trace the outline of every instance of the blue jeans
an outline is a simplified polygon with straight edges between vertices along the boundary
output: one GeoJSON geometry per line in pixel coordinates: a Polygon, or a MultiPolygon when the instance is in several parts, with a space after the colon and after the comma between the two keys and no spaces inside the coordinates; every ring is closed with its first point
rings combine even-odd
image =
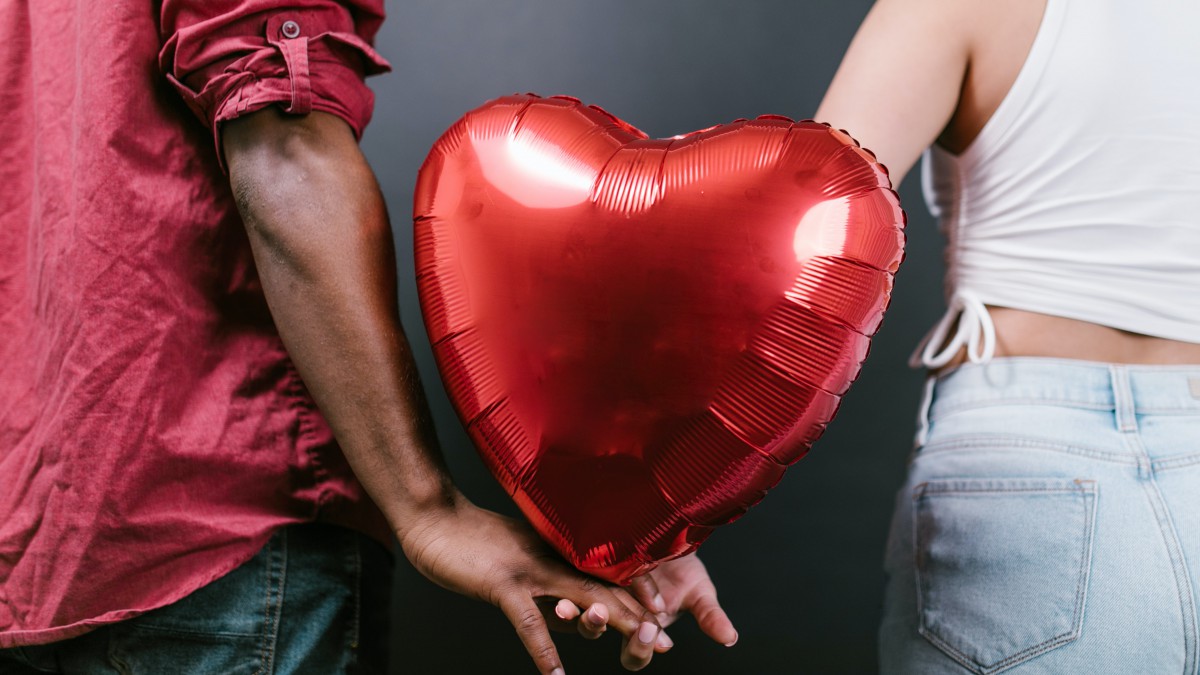
{"type": "Polygon", "coordinates": [[[965,365],[937,381],[918,436],[926,441],[914,453],[906,483],[899,493],[885,561],[888,578],[880,637],[881,669],[883,673],[1002,673],[1197,673],[1197,592],[1200,566],[1200,367],[1122,366],[1052,359],[1004,358],[983,366],[965,365]]]}
{"type": "Polygon", "coordinates": [[[60,673],[67,675],[136,674],[241,675],[297,673],[385,673],[392,564],[390,553],[373,539],[353,531],[332,525],[302,524],[281,528],[253,558],[232,572],[174,604],[119,623],[108,625],[80,637],[44,645],[0,650],[0,674],[13,675],[60,673]]]}

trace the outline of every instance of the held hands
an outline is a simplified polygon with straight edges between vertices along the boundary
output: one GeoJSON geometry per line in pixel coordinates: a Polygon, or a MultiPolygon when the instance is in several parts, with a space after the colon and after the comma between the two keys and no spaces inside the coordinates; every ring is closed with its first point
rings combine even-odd
{"type": "MultiPolygon", "coordinates": [[[[659,625],[665,628],[675,622],[684,611],[693,614],[703,632],[715,641],[727,647],[733,646],[738,641],[738,633],[717,600],[716,590],[703,564],[694,553],[680,558],[662,563],[655,570],[632,580],[630,588],[641,604],[654,610],[659,625]]],[[[566,622],[578,618],[578,630],[585,637],[593,639],[603,633],[606,614],[603,606],[595,605],[582,612],[570,599],[564,598],[557,604],[555,614],[566,622]]],[[[654,652],[664,653],[674,645],[665,632],[659,634],[654,646],[654,652]]],[[[623,652],[622,664],[629,670],[639,670],[649,662],[649,655],[641,662],[627,661],[623,652]]],[[[626,634],[625,639],[626,652],[631,641],[626,634]]],[[[621,589],[613,589],[618,595],[625,592],[621,589]]]]}
{"type": "MultiPolygon", "coordinates": [[[[655,616],[623,589],[610,587],[567,566],[537,536],[527,524],[477,507],[458,494],[443,506],[425,512],[398,536],[404,553],[421,574],[448,590],[489,602],[499,607],[514,627],[542,675],[563,675],[563,667],[548,629],[568,629],[577,617],[577,630],[586,637],[598,637],[610,624],[625,637],[620,661],[627,669],[638,670],[648,664],[656,648],[661,652],[670,647],[669,640],[658,642],[662,632],[655,616]],[[561,598],[556,615],[554,602],[561,598]],[[574,613],[563,610],[569,604],[574,613]],[[588,608],[581,615],[578,607],[588,608]]],[[[670,592],[686,592],[692,594],[666,600],[661,615],[671,617],[672,599],[677,613],[685,597],[695,597],[697,588],[703,589],[694,566],[660,578],[670,592]]],[[[697,559],[696,564],[709,590],[712,586],[697,559]]],[[[653,593],[645,605],[651,606],[653,593]]]]}

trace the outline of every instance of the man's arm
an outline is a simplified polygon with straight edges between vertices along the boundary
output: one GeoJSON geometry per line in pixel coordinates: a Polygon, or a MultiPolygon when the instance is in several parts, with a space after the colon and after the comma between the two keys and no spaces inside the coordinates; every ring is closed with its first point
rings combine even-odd
{"type": "Polygon", "coordinates": [[[634,670],[649,662],[659,630],[651,615],[628,598],[565,566],[525,524],[475,507],[455,488],[441,459],[409,346],[399,322],[393,241],[384,202],[373,173],[359,149],[351,128],[338,117],[317,112],[302,117],[288,116],[270,107],[224,124],[222,143],[234,193],[246,226],[264,292],[285,346],[358,477],[385,514],[405,553],[419,571],[445,588],[495,604],[505,613],[543,674],[560,673],[562,667],[537,599],[565,598],[580,606],[605,605],[610,623],[629,639],[621,663],[634,670]],[[654,632],[649,644],[638,639],[639,626],[643,635],[654,632]]]}

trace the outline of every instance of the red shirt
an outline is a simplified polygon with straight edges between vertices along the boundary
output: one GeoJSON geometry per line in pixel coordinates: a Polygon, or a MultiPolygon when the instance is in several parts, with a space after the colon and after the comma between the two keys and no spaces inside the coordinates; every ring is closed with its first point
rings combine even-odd
{"type": "Polygon", "coordinates": [[[213,144],[221,122],[275,103],[297,114],[320,109],[340,116],[361,133],[374,101],[362,78],[388,67],[369,45],[383,17],[382,0],[164,0],[24,1],[8,3],[0,16],[0,75],[6,100],[0,108],[0,648],[61,640],[172,602],[228,572],[255,554],[274,530],[286,523],[319,520],[355,527],[390,542],[388,528],[359,485],[283,349],[261,292],[245,234],[213,144]]]}

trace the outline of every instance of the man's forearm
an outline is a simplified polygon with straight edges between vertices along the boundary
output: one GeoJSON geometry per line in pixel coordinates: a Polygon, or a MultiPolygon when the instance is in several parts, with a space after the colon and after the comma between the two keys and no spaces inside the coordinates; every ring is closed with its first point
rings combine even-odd
{"type": "MultiPolygon", "coordinates": [[[[409,348],[399,323],[393,243],[384,204],[376,181],[345,122],[316,112],[304,117],[286,117],[272,107],[225,125],[224,148],[231,181],[247,229],[264,292],[288,352],[337,437],[353,469],[388,518],[412,564],[433,581],[449,589],[496,604],[511,622],[543,675],[561,675],[562,667],[542,614],[551,604],[537,601],[565,599],[580,608],[596,608],[604,618],[593,631],[612,625],[627,638],[620,660],[628,669],[641,669],[652,657],[660,632],[652,613],[623,591],[613,590],[568,568],[551,553],[526,524],[476,507],[456,491],[440,457],[409,348]]],[[[637,585],[644,603],[654,597],[650,582],[637,585]]]]}
{"type": "Polygon", "coordinates": [[[440,457],[412,357],[399,321],[393,243],[383,198],[348,126],[336,117],[315,113],[302,118],[285,116],[271,108],[227,124],[224,133],[224,147],[232,185],[248,233],[265,294],[281,336],[311,394],[330,423],[353,468],[399,535],[420,516],[450,505],[457,497],[440,457]]]}

